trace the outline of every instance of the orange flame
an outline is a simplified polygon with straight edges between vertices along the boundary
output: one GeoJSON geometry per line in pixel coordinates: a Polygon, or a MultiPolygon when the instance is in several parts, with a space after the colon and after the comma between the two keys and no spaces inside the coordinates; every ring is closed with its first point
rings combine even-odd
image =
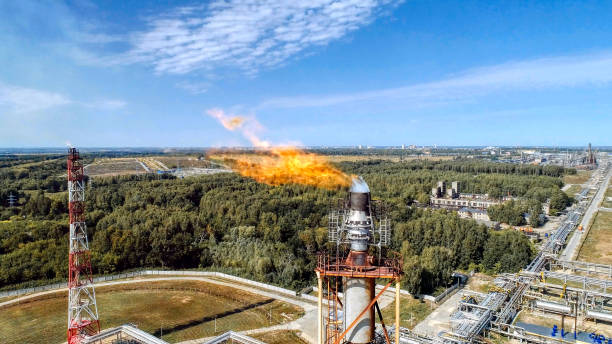
{"type": "Polygon", "coordinates": [[[271,185],[294,184],[300,184],[332,189],[349,186],[351,182],[351,177],[331,165],[325,157],[313,153],[309,153],[295,147],[273,147],[266,141],[260,140],[254,132],[254,128],[261,128],[258,122],[253,118],[246,124],[243,117],[227,115],[221,110],[213,109],[208,111],[209,115],[219,120],[229,130],[240,128],[242,134],[256,147],[265,149],[262,153],[246,154],[217,154],[211,158],[223,159],[234,171],[246,177],[252,178],[258,182],[271,185]],[[241,119],[239,125],[231,127],[226,124],[231,123],[235,119],[241,119]]]}

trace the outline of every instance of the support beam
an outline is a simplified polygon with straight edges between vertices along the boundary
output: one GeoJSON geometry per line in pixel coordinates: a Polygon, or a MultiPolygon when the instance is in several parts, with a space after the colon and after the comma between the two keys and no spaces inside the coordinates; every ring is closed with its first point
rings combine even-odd
{"type": "Polygon", "coordinates": [[[322,307],[323,285],[321,275],[319,271],[316,272],[316,273],[318,281],[318,317],[317,324],[318,322],[317,335],[317,343],[319,344],[323,344],[323,324],[322,307]]]}
{"type": "Polygon", "coordinates": [[[382,327],[386,342],[386,344],[390,344],[390,340],[389,337],[384,321],[382,314],[382,313],[378,304],[378,302],[376,302],[375,305],[376,310],[378,314],[382,327]]]}
{"type": "Polygon", "coordinates": [[[400,328],[400,277],[396,277],[396,290],[395,311],[395,344],[399,344],[400,328]]]}

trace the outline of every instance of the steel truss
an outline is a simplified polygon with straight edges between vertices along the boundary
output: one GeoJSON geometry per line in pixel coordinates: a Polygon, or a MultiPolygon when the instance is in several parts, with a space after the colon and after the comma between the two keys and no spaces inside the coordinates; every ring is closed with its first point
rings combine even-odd
{"type": "Polygon", "coordinates": [[[67,332],[68,344],[80,343],[87,337],[99,332],[100,326],[92,275],[91,260],[87,236],[87,231],[85,219],[85,187],[83,165],[78,152],[75,148],[70,148],[68,159],[68,183],[70,226],[69,241],[68,307],[68,328],[67,332]]]}

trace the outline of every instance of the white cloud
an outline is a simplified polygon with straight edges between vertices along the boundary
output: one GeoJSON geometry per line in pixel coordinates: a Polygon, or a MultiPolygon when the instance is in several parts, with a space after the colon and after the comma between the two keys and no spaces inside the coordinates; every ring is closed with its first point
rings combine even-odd
{"type": "Polygon", "coordinates": [[[192,82],[184,81],[176,84],[176,87],[183,89],[189,92],[194,95],[203,94],[207,92],[211,85],[209,82],[192,82]]]}
{"type": "Polygon", "coordinates": [[[25,112],[30,112],[48,109],[49,108],[65,105],[72,103],[70,99],[63,95],[58,93],[51,92],[34,89],[8,85],[0,83],[0,105],[6,106],[13,111],[18,113],[25,112]]]}
{"type": "Polygon", "coordinates": [[[92,108],[102,110],[115,110],[123,108],[128,104],[125,101],[116,99],[107,99],[85,102],[74,101],[65,95],[55,92],[17,86],[5,84],[0,82],[0,108],[6,108],[15,113],[21,113],[36,112],[67,105],[74,105],[88,108],[92,108]]]}
{"type": "Polygon", "coordinates": [[[104,110],[117,110],[125,107],[127,104],[125,101],[116,99],[106,99],[104,100],[100,100],[87,103],[82,103],[83,106],[104,110]]]}
{"type": "Polygon", "coordinates": [[[416,106],[466,100],[500,91],[513,91],[575,87],[588,87],[609,85],[612,81],[612,52],[588,55],[553,57],[508,63],[482,68],[472,69],[443,80],[400,87],[342,94],[317,96],[313,95],[273,98],[261,103],[258,108],[279,108],[322,107],[354,102],[382,100],[380,101],[400,100],[416,106]]]}
{"type": "Polygon", "coordinates": [[[114,63],[126,63],[143,62],[152,64],[157,72],[181,74],[201,69],[212,69],[220,67],[238,68],[252,74],[263,68],[278,66],[309,47],[325,45],[371,22],[382,9],[395,5],[403,0],[320,0],[300,1],[288,0],[284,1],[272,0],[216,0],[205,6],[180,7],[171,14],[147,19],[149,30],[131,35],[132,49],[122,56],[114,57],[114,63]]]}
{"type": "Polygon", "coordinates": [[[83,31],[78,31],[76,32],[72,32],[75,40],[80,43],[97,44],[107,44],[112,43],[123,42],[126,40],[126,36],[115,34],[95,33],[83,31]]]}

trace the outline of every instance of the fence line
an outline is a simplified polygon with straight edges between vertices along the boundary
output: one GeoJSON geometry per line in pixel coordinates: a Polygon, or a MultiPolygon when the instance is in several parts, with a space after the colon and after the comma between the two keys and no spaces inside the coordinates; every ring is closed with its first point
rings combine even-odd
{"type": "MultiPolygon", "coordinates": [[[[93,278],[94,283],[104,282],[136,277],[156,275],[159,276],[170,275],[189,276],[215,277],[234,281],[263,289],[270,290],[293,297],[297,297],[316,302],[317,298],[313,296],[301,293],[269,284],[259,282],[236,276],[220,272],[202,271],[176,271],[154,270],[141,270],[132,272],[113,275],[101,276],[93,278]]],[[[23,289],[0,292],[0,298],[8,297],[53,290],[67,288],[67,282],[63,282],[53,284],[23,289]]]]}
{"type": "MultiPolygon", "coordinates": [[[[317,302],[317,297],[272,285],[220,272],[204,271],[184,271],[150,270],[140,270],[132,272],[113,275],[100,276],[92,279],[96,283],[137,277],[155,275],[160,276],[168,275],[189,276],[196,276],[221,278],[260,288],[274,291],[283,294],[304,299],[313,302],[317,302]]],[[[67,282],[63,282],[43,286],[0,292],[0,298],[15,296],[64,288],[67,288],[67,282]]],[[[459,283],[456,283],[441,294],[436,297],[429,295],[418,295],[425,299],[437,303],[439,302],[459,287],[459,283]]],[[[400,293],[406,295],[412,295],[407,291],[400,288],[400,293]]],[[[389,292],[395,292],[394,287],[388,287],[389,292]]],[[[313,291],[317,291],[317,287],[313,287],[313,291]]]]}

